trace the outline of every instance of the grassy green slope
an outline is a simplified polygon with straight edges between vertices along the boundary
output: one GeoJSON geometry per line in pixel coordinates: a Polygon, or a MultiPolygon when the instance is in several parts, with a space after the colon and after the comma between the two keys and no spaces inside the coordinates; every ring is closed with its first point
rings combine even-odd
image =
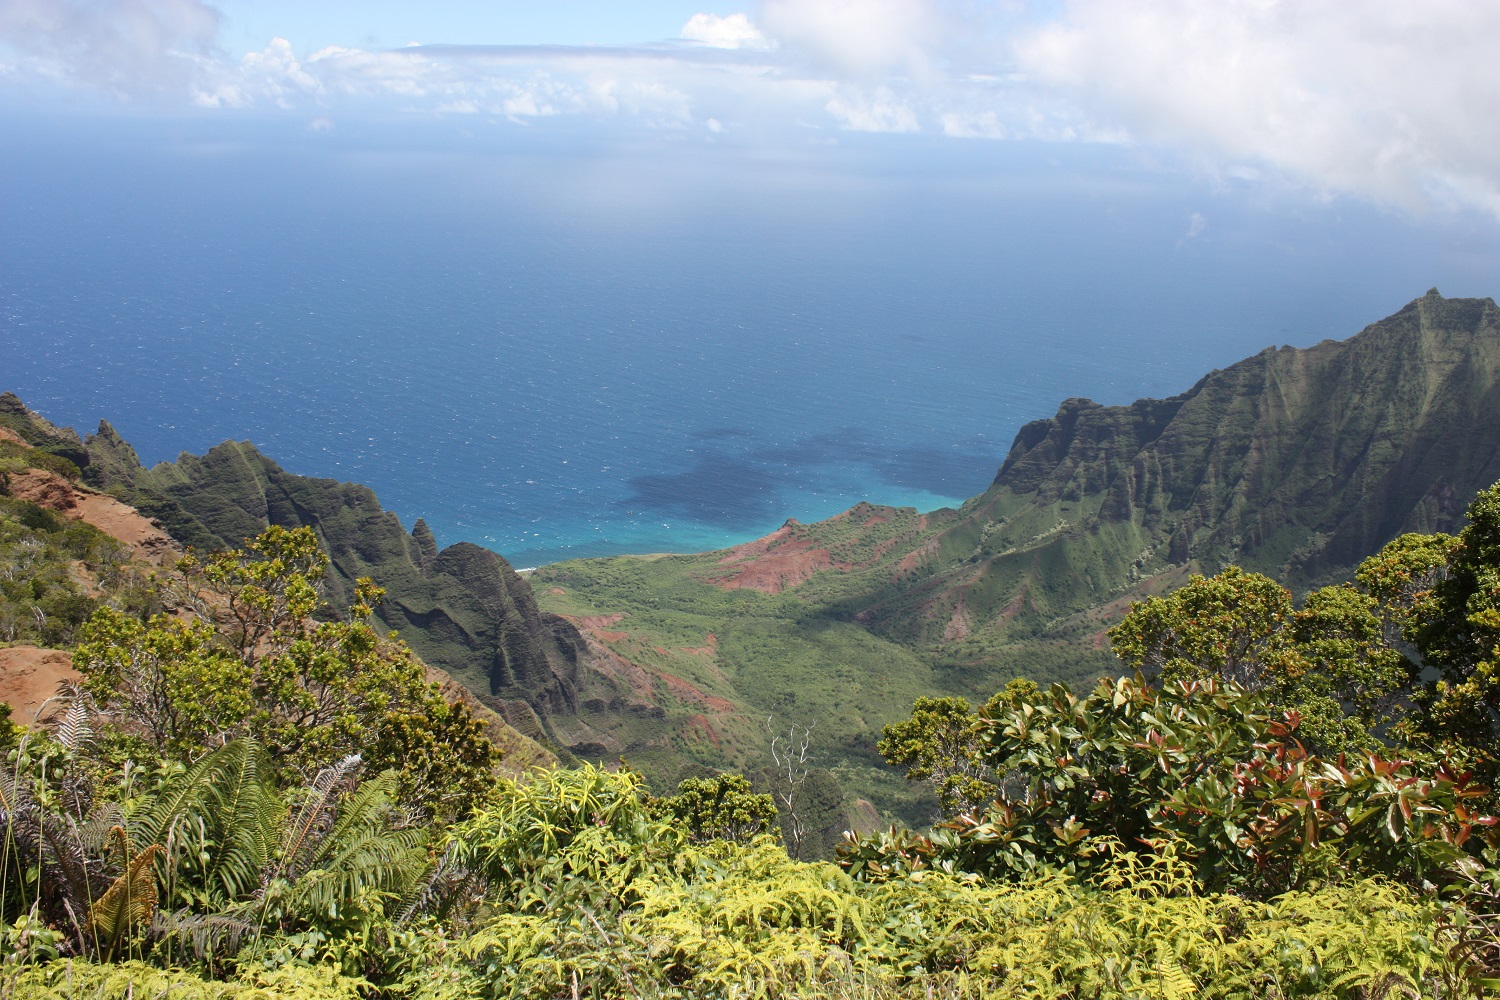
{"type": "Polygon", "coordinates": [[[818,765],[836,775],[849,796],[872,799],[881,810],[912,824],[928,821],[935,804],[924,789],[908,785],[882,763],[874,748],[882,726],[907,716],[916,698],[945,692],[982,700],[1015,675],[1086,683],[1117,668],[1106,651],[1055,640],[1028,638],[984,648],[983,655],[935,657],[872,631],[847,609],[881,585],[920,591],[930,581],[902,566],[904,555],[942,537],[954,514],[920,515],[913,510],[863,505],[817,526],[789,523],[768,542],[712,553],[573,561],[542,568],[530,577],[542,608],[573,619],[601,655],[596,658],[615,690],[628,686],[629,700],[581,694],[580,720],[595,732],[584,752],[601,759],[622,756],[664,788],[706,766],[756,773],[769,765],[767,719],[776,727],[811,726],[818,765]]]}
{"type": "Polygon", "coordinates": [[[793,725],[811,727],[816,766],[832,773],[851,794],[877,799],[883,808],[912,822],[926,822],[934,804],[922,790],[908,786],[883,766],[873,748],[881,724],[906,716],[914,699],[944,687],[936,669],[906,648],[872,634],[855,623],[832,619],[798,593],[767,594],[751,590],[725,590],[701,581],[719,570],[716,553],[690,556],[630,557],[569,562],[539,570],[530,578],[543,608],[575,620],[598,651],[594,684],[580,693],[579,725],[588,727],[572,749],[603,759],[623,757],[663,789],[706,768],[758,772],[770,767],[768,721],[780,732],[793,725]]]}

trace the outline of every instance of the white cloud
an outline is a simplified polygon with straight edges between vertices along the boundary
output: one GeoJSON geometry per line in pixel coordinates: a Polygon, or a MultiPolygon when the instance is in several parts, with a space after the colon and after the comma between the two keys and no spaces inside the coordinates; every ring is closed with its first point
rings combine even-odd
{"type": "Polygon", "coordinates": [[[202,60],[212,53],[220,24],[220,12],[199,0],[0,0],[0,56],[6,47],[17,55],[15,75],[26,74],[65,85],[94,88],[122,97],[161,95],[180,96],[202,60]]]}
{"type": "Polygon", "coordinates": [[[1174,142],[1219,165],[1268,166],[1325,190],[1353,192],[1414,207],[1434,199],[1484,205],[1500,195],[1500,76],[1493,71],[1493,39],[1500,36],[1500,5],[1459,0],[1369,0],[1356,4],[1333,0],[1071,0],[1065,20],[1040,29],[1019,45],[1020,63],[1037,81],[1060,88],[1097,120],[1121,123],[1139,138],[1174,142]]]}
{"type": "Polygon", "coordinates": [[[1007,137],[1009,131],[994,111],[970,112],[959,112],[952,111],[942,113],[939,118],[943,135],[958,138],[984,138],[999,139],[1007,137]]]}
{"type": "Polygon", "coordinates": [[[889,88],[879,86],[872,94],[854,90],[834,96],[826,105],[827,111],[841,122],[843,128],[853,131],[906,133],[921,131],[915,110],[889,88]]]}
{"type": "Polygon", "coordinates": [[[733,49],[746,48],[759,49],[768,47],[769,43],[764,34],[750,22],[749,18],[743,13],[722,16],[700,13],[694,15],[682,28],[680,34],[683,39],[697,42],[710,47],[733,49]]]}
{"type": "Polygon", "coordinates": [[[764,0],[760,19],[769,35],[790,49],[811,57],[817,65],[841,75],[863,78],[882,76],[927,76],[933,70],[931,48],[942,41],[949,20],[933,0],[764,0]]]}
{"type": "Polygon", "coordinates": [[[1188,227],[1184,239],[1191,240],[1201,235],[1208,228],[1208,220],[1201,212],[1194,212],[1190,214],[1188,221],[1188,227]]]}

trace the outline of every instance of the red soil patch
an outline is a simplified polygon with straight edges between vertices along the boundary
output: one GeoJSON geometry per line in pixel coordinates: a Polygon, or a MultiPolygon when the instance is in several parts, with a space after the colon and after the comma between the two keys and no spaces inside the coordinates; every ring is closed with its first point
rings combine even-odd
{"type": "Polygon", "coordinates": [[[560,596],[565,594],[566,592],[563,588],[555,587],[551,587],[547,592],[552,595],[556,595],[560,596]]]}
{"type": "Polygon", "coordinates": [[[868,527],[888,522],[891,519],[879,514],[873,514],[864,521],[862,526],[868,527]]]}
{"type": "Polygon", "coordinates": [[[943,641],[959,641],[969,637],[972,630],[971,616],[965,604],[960,600],[953,612],[944,630],[943,641]]]}
{"type": "Polygon", "coordinates": [[[653,706],[657,705],[655,680],[651,674],[639,665],[621,656],[605,646],[586,636],[586,641],[592,656],[594,670],[603,677],[622,682],[627,686],[638,704],[653,706]]]}
{"type": "Polygon", "coordinates": [[[30,646],[14,646],[0,649],[0,700],[10,703],[13,709],[12,719],[18,723],[30,724],[38,711],[47,700],[58,693],[59,686],[64,682],[82,680],[82,675],[72,668],[72,655],[66,651],[46,649],[30,646]]]}
{"type": "Polygon", "coordinates": [[[769,594],[775,594],[803,583],[819,571],[830,569],[852,569],[849,565],[835,562],[826,549],[815,547],[811,541],[797,536],[801,525],[790,519],[783,527],[765,537],[734,547],[720,561],[720,565],[741,565],[735,574],[711,580],[712,584],[723,589],[749,589],[769,594]]]}
{"type": "Polygon", "coordinates": [[[135,509],[114,498],[76,484],[50,471],[38,469],[26,469],[10,477],[11,495],[73,519],[86,522],[129,547],[134,558],[160,565],[179,554],[179,549],[168,535],[135,509]]]}
{"type": "Polygon", "coordinates": [[[894,571],[896,576],[915,570],[934,555],[937,550],[937,543],[934,541],[926,543],[904,556],[897,564],[894,571]]]}
{"type": "Polygon", "coordinates": [[[617,624],[627,616],[623,612],[605,615],[585,616],[562,616],[581,630],[587,638],[602,642],[615,643],[627,638],[629,633],[625,631],[609,630],[609,626],[617,624]]]}
{"type": "Polygon", "coordinates": [[[721,744],[719,736],[708,719],[700,714],[688,717],[684,722],[684,735],[690,739],[699,738],[705,738],[718,748],[721,744]]]}
{"type": "Polygon", "coordinates": [[[726,699],[708,694],[684,679],[663,671],[657,675],[665,685],[669,693],[680,701],[699,704],[716,713],[728,713],[734,710],[734,704],[726,699]]]}
{"type": "Polygon", "coordinates": [[[663,656],[670,655],[667,649],[660,646],[655,646],[654,649],[657,654],[663,656]]]}
{"type": "Polygon", "coordinates": [[[578,617],[564,616],[578,627],[584,629],[592,629],[607,628],[620,622],[625,616],[622,612],[599,616],[582,616],[578,617]]]}
{"type": "MultiPolygon", "coordinates": [[[[726,699],[708,694],[686,680],[666,672],[656,672],[612,650],[603,643],[626,637],[628,633],[590,630],[585,633],[586,643],[591,654],[595,671],[603,677],[621,682],[628,687],[634,701],[647,706],[658,707],[661,701],[660,688],[681,702],[699,705],[714,713],[729,713],[735,710],[734,704],[726,699]]],[[[658,648],[658,652],[665,654],[666,650],[658,648]]]]}
{"type": "Polygon", "coordinates": [[[812,549],[808,543],[794,543],[798,547],[781,550],[744,567],[734,576],[714,581],[716,585],[726,589],[750,589],[768,594],[776,594],[805,582],[817,573],[835,566],[830,554],[825,549],[812,549]]]}
{"type": "Polygon", "coordinates": [[[744,562],[764,556],[768,551],[779,544],[795,537],[797,530],[802,526],[794,519],[790,519],[780,528],[766,536],[732,547],[724,558],[719,561],[721,565],[744,562]]]}
{"type": "Polygon", "coordinates": [[[12,429],[5,427],[0,427],[0,441],[5,441],[17,444],[28,449],[32,447],[28,442],[12,429]]]}

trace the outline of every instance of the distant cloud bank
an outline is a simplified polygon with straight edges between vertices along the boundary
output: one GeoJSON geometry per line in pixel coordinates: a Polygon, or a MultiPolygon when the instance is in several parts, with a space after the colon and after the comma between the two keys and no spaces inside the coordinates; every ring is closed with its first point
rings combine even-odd
{"type": "Polygon", "coordinates": [[[385,51],[341,45],[300,53],[293,39],[269,39],[259,51],[232,54],[221,47],[222,15],[202,0],[0,0],[0,104],[21,105],[43,96],[101,94],[120,104],[223,109],[282,108],[328,122],[374,110],[520,121],[563,115],[624,116],[646,127],[700,131],[706,139],[743,132],[805,134],[807,130],[927,133],[965,139],[1121,142],[1167,146],[1223,177],[1297,183],[1318,192],[1352,194],[1411,209],[1478,209],[1500,217],[1500,75],[1492,72],[1491,40],[1500,36],[1500,5],[1454,0],[1364,0],[1068,0],[1065,5],[973,0],[760,0],[740,14],[694,14],[674,39],[632,47],[416,46],[385,51]]]}

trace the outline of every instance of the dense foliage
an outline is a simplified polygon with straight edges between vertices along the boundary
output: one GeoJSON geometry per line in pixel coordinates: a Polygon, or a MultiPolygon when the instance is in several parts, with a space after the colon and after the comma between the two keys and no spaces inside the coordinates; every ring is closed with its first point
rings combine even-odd
{"type": "Polygon", "coordinates": [[[57,996],[125,997],[128,982],[159,989],[172,982],[186,996],[248,996],[251,983],[264,983],[270,996],[547,997],[941,997],[1331,997],[1466,993],[1463,966],[1449,955],[1458,933],[1444,925],[1441,904],[1382,882],[1358,881],[1263,902],[1201,891],[1188,869],[1169,853],[1139,861],[1125,855],[1089,880],[1041,871],[1011,882],[927,870],[879,880],[857,878],[829,863],[792,861],[775,842],[687,844],[671,827],[652,824],[633,776],[584,769],[505,789],[495,809],[477,815],[452,835],[441,882],[462,887],[444,920],[412,920],[381,945],[377,938],[326,940],[309,969],[278,944],[247,945],[248,959],[220,966],[210,984],[205,967],[174,975],[145,964],[112,968],[79,960],[21,967],[9,976],[16,986],[52,988],[57,996]],[[362,957],[362,976],[336,958],[362,957]]]}
{"type": "Polygon", "coordinates": [[[49,728],[0,727],[11,765],[0,777],[0,993],[32,997],[748,998],[1217,997],[1476,996],[1500,955],[1491,915],[1500,896],[1490,792],[1477,776],[1494,771],[1498,585],[1500,488],[1479,498],[1460,538],[1405,537],[1365,564],[1353,584],[1316,591],[1299,605],[1273,581],[1235,569],[1135,607],[1113,634],[1119,656],[1141,672],[1079,692],[1015,681],[976,710],[959,698],[925,698],[885,733],[880,753],[938,791],[945,820],[927,835],[900,830],[849,839],[836,862],[798,860],[779,839],[778,803],[737,774],[699,774],[657,798],[639,773],[591,766],[499,779],[495,753],[464,710],[439,698],[406,648],[367,624],[378,589],[362,580],[351,609],[328,608],[317,585],[326,564],[311,531],[270,529],[239,550],[186,560],[162,581],[161,612],[104,602],[79,629],[75,660],[86,680],[49,728]]]}
{"type": "Polygon", "coordinates": [[[170,588],[175,610],[144,619],[103,607],[83,626],[73,663],[86,677],[85,689],[99,707],[120,722],[116,728],[143,741],[155,760],[180,759],[243,735],[264,746],[282,769],[307,778],[327,763],[358,753],[370,770],[396,769],[405,799],[425,812],[461,813],[471,808],[488,783],[497,755],[466,707],[446,703],[426,681],[423,665],[399,641],[380,635],[366,621],[381,592],[368,579],[358,582],[357,601],[345,617],[331,617],[315,586],[327,564],[312,530],[271,527],[242,549],[217,553],[204,560],[184,557],[170,588]]]}

